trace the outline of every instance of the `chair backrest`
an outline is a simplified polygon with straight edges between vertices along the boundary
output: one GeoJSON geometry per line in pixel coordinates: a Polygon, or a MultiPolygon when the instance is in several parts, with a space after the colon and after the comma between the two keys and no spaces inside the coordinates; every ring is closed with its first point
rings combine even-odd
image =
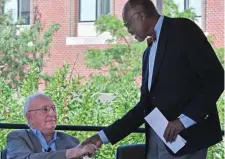
{"type": "Polygon", "coordinates": [[[128,145],[120,146],[117,148],[116,155],[116,159],[144,159],[145,157],[145,144],[135,144],[133,145],[128,145]]]}
{"type": "Polygon", "coordinates": [[[6,153],[7,155],[7,149],[2,149],[1,154],[1,159],[7,159],[6,153]]]}

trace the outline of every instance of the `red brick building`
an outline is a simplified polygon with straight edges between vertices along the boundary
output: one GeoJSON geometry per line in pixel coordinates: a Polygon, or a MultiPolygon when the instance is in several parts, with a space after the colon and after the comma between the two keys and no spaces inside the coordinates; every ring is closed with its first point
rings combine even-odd
{"type": "Polygon", "coordinates": [[[225,36],[224,29],[225,29],[224,22],[225,17],[224,14],[225,7],[224,4],[224,0],[204,0],[205,2],[205,22],[204,31],[205,31],[210,34],[214,35],[215,39],[214,40],[215,47],[222,48],[224,48],[224,34],[225,36]]]}
{"type": "MultiPolygon", "coordinates": [[[[87,68],[84,64],[84,53],[87,49],[94,48],[98,48],[103,49],[109,46],[104,43],[109,35],[105,34],[100,36],[96,35],[94,26],[94,22],[100,14],[112,14],[121,17],[122,9],[127,0],[12,0],[6,5],[5,10],[10,9],[15,9],[14,15],[15,19],[19,16],[24,16],[27,20],[27,24],[32,24],[33,14],[35,8],[37,8],[40,15],[40,21],[46,28],[51,24],[56,23],[61,25],[60,30],[55,34],[50,53],[50,57],[46,59],[46,64],[45,71],[51,75],[56,69],[60,67],[66,62],[72,64],[77,60],[75,72],[86,76],[96,71],[87,68]]],[[[179,9],[181,10],[192,7],[196,10],[199,25],[203,30],[205,32],[210,35],[214,35],[215,39],[214,38],[215,47],[224,48],[224,0],[173,0],[179,5],[179,9]]],[[[154,1],[160,9],[161,7],[162,0],[154,0],[154,1]]]]}

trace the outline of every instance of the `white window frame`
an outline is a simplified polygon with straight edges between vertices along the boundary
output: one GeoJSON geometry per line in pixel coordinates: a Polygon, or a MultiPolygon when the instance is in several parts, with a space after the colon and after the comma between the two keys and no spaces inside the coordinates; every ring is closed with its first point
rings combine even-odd
{"type": "MultiPolygon", "coordinates": [[[[96,8],[95,11],[95,19],[93,20],[82,20],[81,17],[81,7],[82,9],[81,4],[82,4],[81,1],[83,0],[79,0],[79,23],[82,22],[93,22],[97,20],[97,18],[101,15],[98,14],[99,10],[98,5],[99,1],[102,1],[100,0],[94,0],[96,1],[95,5],[96,3],[95,8],[96,8]]],[[[111,11],[112,0],[109,0],[109,13],[110,15],[111,11]]]]}
{"type": "MultiPolygon", "coordinates": [[[[17,2],[18,6],[17,10],[18,12],[17,16],[18,14],[18,20],[21,16],[22,17],[21,5],[22,1],[23,0],[18,0],[17,2]]],[[[30,3],[31,5],[31,0],[29,0],[29,10],[28,14],[29,12],[29,17],[27,18],[29,18],[28,22],[26,22],[23,24],[21,25],[30,25],[31,23],[31,9],[30,5],[31,7],[30,3]]],[[[25,17],[25,19],[26,19],[26,18],[25,17]]]]}

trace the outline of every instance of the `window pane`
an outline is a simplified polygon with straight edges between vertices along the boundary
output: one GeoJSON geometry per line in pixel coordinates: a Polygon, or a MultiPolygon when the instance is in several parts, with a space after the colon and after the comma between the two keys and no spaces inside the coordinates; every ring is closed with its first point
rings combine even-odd
{"type": "Polygon", "coordinates": [[[25,22],[25,24],[30,24],[30,0],[19,0],[20,4],[19,2],[19,16],[24,18],[25,22]]]}
{"type": "Polygon", "coordinates": [[[17,21],[18,13],[17,15],[18,11],[18,5],[17,0],[9,0],[11,1],[6,1],[4,8],[4,13],[8,14],[12,14],[11,15],[14,23],[15,22],[17,21]]]}
{"type": "Polygon", "coordinates": [[[80,21],[95,21],[96,19],[96,0],[80,0],[80,21]]]}
{"type": "Polygon", "coordinates": [[[98,8],[97,6],[98,10],[98,16],[100,16],[102,14],[106,15],[110,13],[110,0],[98,0],[98,8]]]}
{"type": "Polygon", "coordinates": [[[174,0],[174,1],[178,6],[179,13],[180,12],[184,11],[184,0],[174,0]]]}
{"type": "Polygon", "coordinates": [[[202,14],[202,0],[189,0],[189,8],[194,8],[194,10],[197,15],[197,16],[201,16],[202,14]]]}

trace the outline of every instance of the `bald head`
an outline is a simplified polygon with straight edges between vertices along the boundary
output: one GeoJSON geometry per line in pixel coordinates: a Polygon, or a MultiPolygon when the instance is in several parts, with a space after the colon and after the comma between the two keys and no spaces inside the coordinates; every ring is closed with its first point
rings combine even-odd
{"type": "Polygon", "coordinates": [[[129,33],[138,41],[140,42],[144,41],[147,36],[151,36],[153,30],[156,23],[157,23],[158,19],[160,16],[157,11],[152,1],[148,0],[129,0],[125,5],[123,11],[123,19],[124,23],[127,28],[129,33]]]}
{"type": "Polygon", "coordinates": [[[157,16],[158,14],[158,13],[152,1],[150,0],[129,0],[125,5],[123,11],[123,18],[126,18],[130,11],[131,12],[142,12],[146,14],[146,16],[150,17],[157,16]]]}

